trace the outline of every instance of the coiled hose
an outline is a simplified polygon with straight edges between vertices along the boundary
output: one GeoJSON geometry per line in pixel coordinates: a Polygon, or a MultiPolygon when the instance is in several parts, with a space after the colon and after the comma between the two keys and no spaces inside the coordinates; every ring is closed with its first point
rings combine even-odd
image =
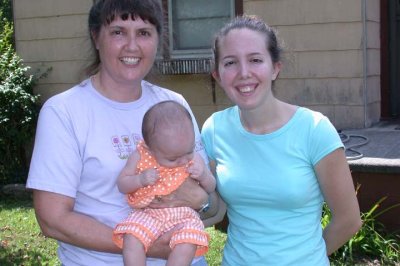
{"type": "Polygon", "coordinates": [[[347,151],[351,152],[356,155],[351,156],[346,154],[346,158],[348,161],[353,160],[361,159],[365,155],[356,149],[362,146],[367,144],[369,142],[368,138],[362,135],[350,134],[346,134],[342,132],[339,130],[338,132],[343,144],[345,145],[345,149],[346,153],[347,151]],[[345,144],[350,141],[351,138],[361,139],[361,141],[357,143],[349,145],[345,144]]]}

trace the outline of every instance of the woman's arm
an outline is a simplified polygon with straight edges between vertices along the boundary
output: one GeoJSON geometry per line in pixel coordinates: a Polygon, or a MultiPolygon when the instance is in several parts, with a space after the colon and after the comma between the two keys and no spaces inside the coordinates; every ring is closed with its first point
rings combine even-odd
{"type": "Polygon", "coordinates": [[[222,221],[224,218],[226,211],[226,205],[225,203],[216,192],[214,192],[210,194],[210,207],[207,212],[201,213],[201,217],[203,221],[205,227],[208,227],[218,223],[222,221]]]}
{"type": "MultiPolygon", "coordinates": [[[[215,191],[209,194],[209,208],[207,212],[201,213],[201,217],[206,228],[220,222],[223,220],[226,212],[226,205],[224,201],[220,198],[219,194],[215,191]]],[[[216,180],[215,182],[216,170],[216,165],[215,161],[211,160],[209,160],[209,172],[214,179],[214,186],[216,182],[216,180]]]]}
{"type": "Polygon", "coordinates": [[[179,187],[179,188],[172,193],[168,195],[156,198],[149,206],[149,208],[159,208],[178,207],[187,206],[192,208],[196,210],[200,209],[204,204],[208,202],[208,195],[206,191],[199,185],[197,181],[191,178],[187,178],[179,187]]]}
{"type": "Polygon", "coordinates": [[[154,201],[148,206],[151,208],[158,208],[175,207],[188,206],[196,210],[200,210],[204,205],[208,203],[209,207],[207,211],[200,213],[201,218],[203,221],[206,227],[210,226],[219,222],[223,220],[226,210],[226,206],[222,199],[218,195],[215,191],[209,194],[206,193],[195,180],[188,178],[175,192],[169,195],[161,197],[154,201]]]}
{"type": "Polygon", "coordinates": [[[33,195],[34,207],[38,223],[44,235],[61,241],[73,245],[88,249],[105,252],[115,253],[119,253],[122,251],[112,242],[112,229],[90,217],[73,211],[74,199],[60,194],[38,190],[34,190],[33,195]]]}
{"type": "MultiPolygon", "coordinates": [[[[38,223],[44,235],[72,245],[87,249],[95,250],[100,252],[121,253],[121,250],[116,246],[112,240],[112,235],[113,229],[101,223],[90,217],[73,211],[74,199],[60,194],[38,190],[34,190],[33,193],[34,206],[38,223]]],[[[167,259],[171,250],[168,242],[172,238],[173,230],[165,234],[154,242],[148,253],[149,256],[167,259]]]]}
{"type": "Polygon", "coordinates": [[[327,254],[330,255],[348,241],[360,228],[362,224],[359,207],[355,192],[354,186],[348,164],[347,163],[343,149],[339,148],[323,158],[315,167],[320,186],[324,195],[325,200],[332,214],[332,219],[325,229],[323,233],[327,249],[327,254]]]}

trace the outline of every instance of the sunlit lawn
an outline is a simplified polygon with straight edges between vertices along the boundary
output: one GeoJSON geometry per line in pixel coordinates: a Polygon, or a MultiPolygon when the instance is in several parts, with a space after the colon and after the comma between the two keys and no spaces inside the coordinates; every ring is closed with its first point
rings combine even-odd
{"type": "Polygon", "coordinates": [[[57,258],[56,251],[56,247],[57,245],[55,241],[47,238],[42,235],[37,224],[32,206],[31,200],[27,199],[23,200],[7,200],[3,198],[0,198],[0,265],[4,266],[9,265],[60,265],[57,258]]]}
{"type": "MultiPolygon", "coordinates": [[[[0,266],[23,265],[47,265],[51,266],[60,264],[58,260],[56,251],[57,245],[55,240],[44,237],[41,233],[37,224],[32,206],[31,200],[27,199],[23,200],[8,199],[0,198],[0,266]]],[[[222,251],[223,245],[226,239],[226,235],[212,228],[207,229],[211,237],[210,249],[206,257],[210,266],[217,266],[221,265],[222,251]]]]}
{"type": "MultiPolygon", "coordinates": [[[[31,199],[6,199],[0,195],[0,266],[23,265],[47,265],[56,266],[60,264],[57,258],[57,245],[55,240],[44,237],[41,233],[37,224],[32,206],[31,199]]],[[[209,266],[220,266],[221,264],[223,247],[226,240],[226,234],[212,228],[206,228],[211,238],[209,251],[206,256],[209,266]]],[[[400,265],[398,260],[391,260],[389,264],[386,263],[382,264],[377,259],[364,259],[360,258],[360,263],[352,263],[352,265],[400,265]]],[[[386,242],[398,248],[398,244],[383,239],[382,246],[385,246],[386,242]]],[[[335,266],[342,265],[347,265],[337,261],[331,261],[331,265],[335,266]]],[[[399,254],[391,256],[397,258],[399,254]]],[[[368,246],[372,243],[367,242],[368,246]]]]}

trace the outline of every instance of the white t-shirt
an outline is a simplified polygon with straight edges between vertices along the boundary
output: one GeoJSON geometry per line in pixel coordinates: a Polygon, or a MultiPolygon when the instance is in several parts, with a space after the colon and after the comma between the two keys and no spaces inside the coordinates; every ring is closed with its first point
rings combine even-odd
{"type": "MultiPolygon", "coordinates": [[[[29,188],[57,193],[71,197],[75,199],[74,211],[90,216],[107,225],[113,227],[127,216],[130,210],[124,194],[120,193],[116,184],[116,180],[128,157],[135,149],[137,142],[142,139],[141,125],[144,114],[155,103],[166,100],[173,100],[182,104],[192,113],[187,103],[181,95],[166,89],[156,86],[145,81],[142,82],[142,96],[134,102],[124,103],[116,102],[104,97],[94,89],[90,80],[88,79],[68,90],[49,99],[41,109],[37,129],[35,143],[27,184],[29,188]]],[[[122,265],[122,255],[98,252],[77,247],[59,241],[58,255],[62,263],[66,265],[122,265]]],[[[203,158],[207,160],[200,138],[198,126],[195,121],[196,143],[196,150],[201,152],[203,158]]],[[[160,260],[152,261],[147,265],[158,265],[164,261],[160,260]]]]}

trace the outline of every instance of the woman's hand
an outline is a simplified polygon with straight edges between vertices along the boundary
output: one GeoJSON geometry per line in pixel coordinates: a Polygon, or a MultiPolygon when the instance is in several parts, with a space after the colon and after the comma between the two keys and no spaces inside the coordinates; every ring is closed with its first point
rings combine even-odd
{"type": "Polygon", "coordinates": [[[181,186],[175,191],[169,195],[158,197],[148,206],[151,208],[160,208],[177,207],[181,207],[185,206],[190,207],[196,210],[200,209],[208,200],[208,195],[206,191],[199,185],[197,181],[196,181],[191,178],[187,178],[181,186]]]}

